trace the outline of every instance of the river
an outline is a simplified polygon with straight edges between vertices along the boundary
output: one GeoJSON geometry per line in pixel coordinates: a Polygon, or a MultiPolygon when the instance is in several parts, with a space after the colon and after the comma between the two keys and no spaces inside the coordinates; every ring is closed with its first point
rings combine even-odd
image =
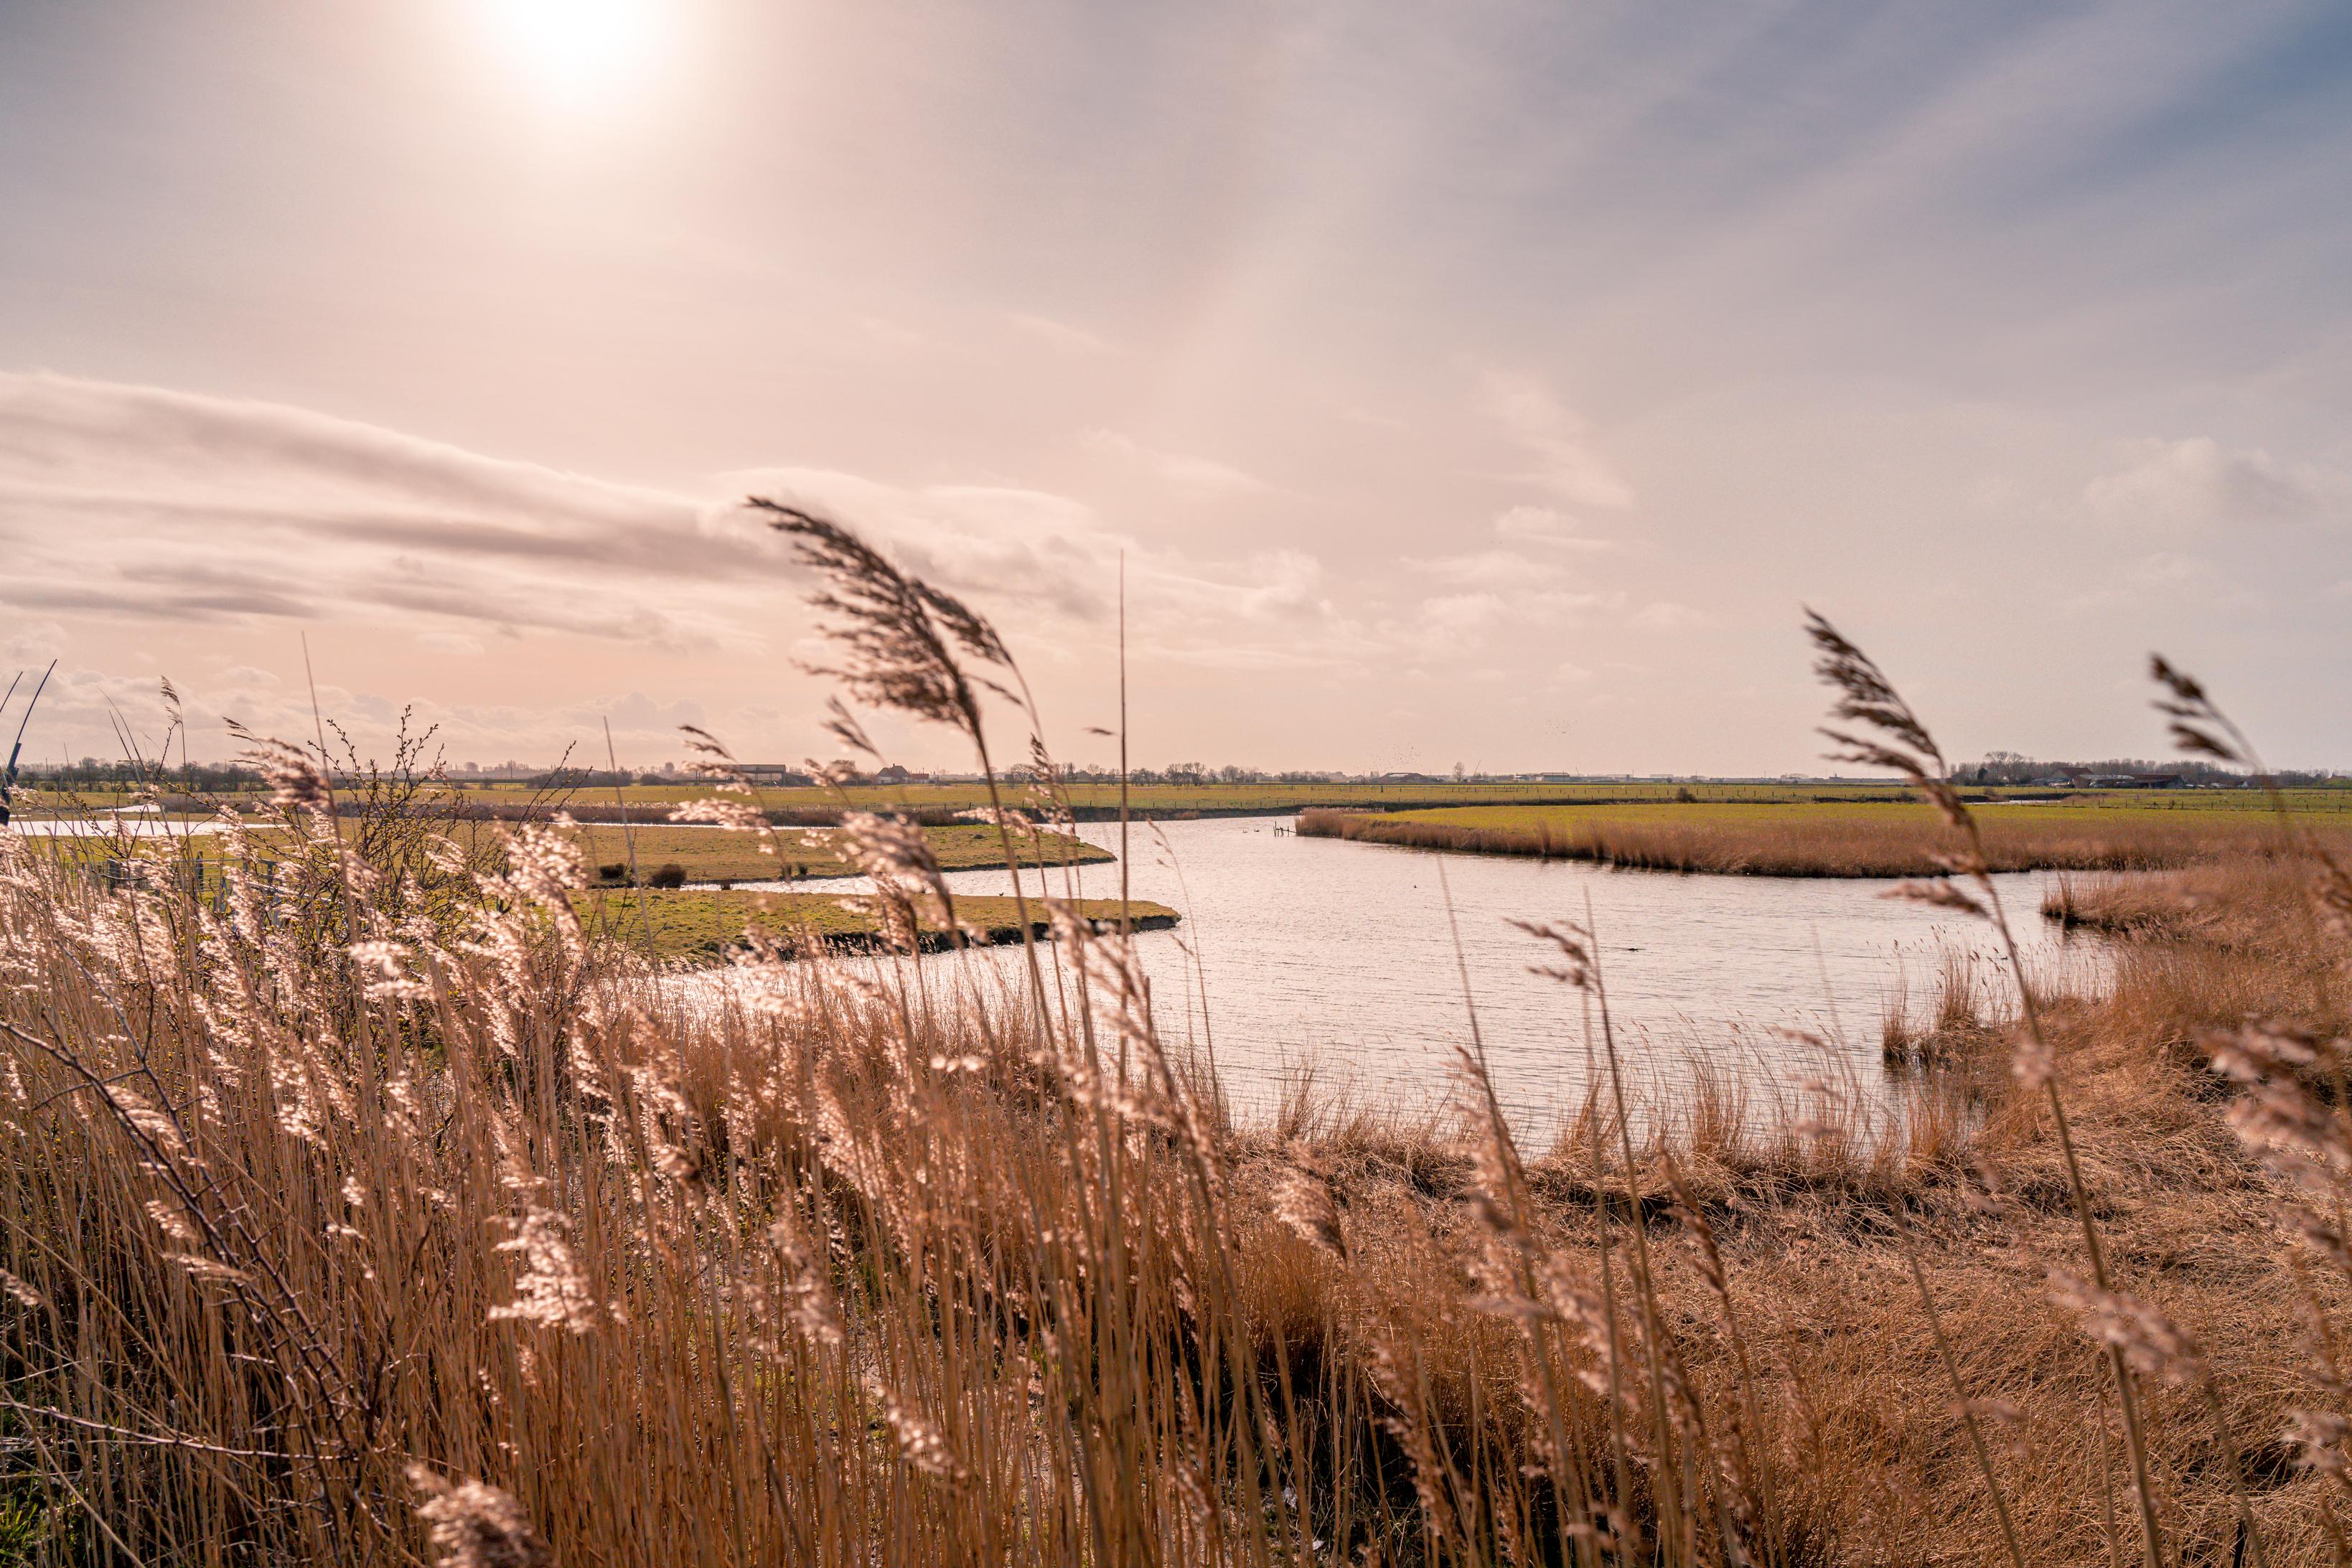
{"type": "MultiPolygon", "coordinates": [[[[1900,972],[1908,974],[1915,1009],[1926,1009],[1941,951],[1968,954],[1991,981],[2004,977],[1992,935],[1975,921],[1885,895],[1888,881],[1684,875],[1495,856],[1447,855],[1293,834],[1289,819],[1224,818],[1132,826],[1132,894],[1183,912],[1179,929],[1138,936],[1164,1037],[1211,1042],[1229,1093],[1243,1113],[1264,1114],[1291,1076],[1311,1062],[1318,1088],[1408,1111],[1440,1106],[1455,1085],[1457,1051],[1471,1040],[1472,1007],[1500,1097],[1515,1121],[1531,1129],[1550,1125],[1582,1096],[1587,1057],[1580,993],[1528,971],[1549,950],[1509,922],[1592,919],[1622,1054],[1648,1098],[1668,1098],[1704,1062],[1763,1100],[1822,1077],[1872,1090],[1885,1080],[1878,1058],[1882,1008],[1900,972]],[[1790,1030],[1826,1036],[1825,1048],[1787,1038],[1790,1030]]],[[[2092,944],[2065,940],[2037,913],[2050,873],[1998,877],[2032,971],[2094,986],[2101,968],[2092,944]]],[[[1080,896],[1118,897],[1116,864],[1076,869],[1080,896]]],[[[951,873],[957,893],[1004,894],[1009,876],[1002,870],[951,873]]],[[[1086,823],[1079,836],[1117,852],[1118,823],[1086,823]]],[[[804,891],[851,892],[856,882],[796,883],[804,891]]],[[[1048,873],[1056,894],[1070,873],[1048,873]]]]}

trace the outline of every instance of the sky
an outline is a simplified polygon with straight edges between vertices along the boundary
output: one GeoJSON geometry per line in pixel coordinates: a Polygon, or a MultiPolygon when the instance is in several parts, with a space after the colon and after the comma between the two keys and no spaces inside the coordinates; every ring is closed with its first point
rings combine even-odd
{"type": "MultiPolygon", "coordinates": [[[[831,756],[807,581],[740,504],[754,493],[824,510],[994,620],[1035,687],[1050,747],[1079,765],[1112,759],[1123,562],[1133,756],[1273,768],[1767,773],[1822,768],[1801,608],[1819,608],[1880,658],[1957,757],[2161,755],[2144,667],[2152,649],[2199,673],[2279,766],[2352,766],[2352,16],[2342,4],[1612,4],[1249,0],[1175,5],[792,0],[130,0],[74,4],[0,4],[0,675],[59,659],[26,756],[118,755],[117,719],[152,747],[165,677],[183,695],[195,758],[235,754],[220,719],[306,736],[317,704],[373,751],[407,706],[456,761],[585,759],[643,767],[681,756],[684,722],[761,761],[831,756]]],[[[882,748],[916,768],[969,764],[953,736],[883,718],[882,748]]]]}

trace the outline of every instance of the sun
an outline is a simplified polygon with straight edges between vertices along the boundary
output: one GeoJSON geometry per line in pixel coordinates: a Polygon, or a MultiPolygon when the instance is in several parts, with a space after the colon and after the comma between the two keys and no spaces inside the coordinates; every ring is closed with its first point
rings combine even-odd
{"type": "Polygon", "coordinates": [[[664,0],[477,0],[476,15],[489,44],[540,93],[567,105],[583,105],[616,92],[642,71],[660,41],[664,0]]]}

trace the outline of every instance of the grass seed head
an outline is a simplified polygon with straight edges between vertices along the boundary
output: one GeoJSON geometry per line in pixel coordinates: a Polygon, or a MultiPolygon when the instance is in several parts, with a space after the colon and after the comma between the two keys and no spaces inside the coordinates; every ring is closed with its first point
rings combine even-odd
{"type": "Polygon", "coordinates": [[[424,1466],[412,1464],[407,1472],[411,1485],[424,1499],[415,1511],[426,1525],[430,1547],[438,1553],[436,1568],[555,1568],[553,1552],[537,1533],[527,1513],[511,1493],[476,1479],[452,1483],[424,1466]]]}

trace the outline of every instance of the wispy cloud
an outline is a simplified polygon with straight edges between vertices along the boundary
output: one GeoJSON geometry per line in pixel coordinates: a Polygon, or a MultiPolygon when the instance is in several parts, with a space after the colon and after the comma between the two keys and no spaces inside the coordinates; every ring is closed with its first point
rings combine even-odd
{"type": "Polygon", "coordinates": [[[1516,550],[1497,549],[1446,557],[1409,559],[1405,564],[1411,569],[1446,585],[1499,591],[1544,587],[1567,580],[1568,570],[1556,561],[1540,560],[1516,550]]]}
{"type": "Polygon", "coordinates": [[[696,500],[505,460],[284,405],[43,375],[0,374],[0,526],[16,537],[0,604],[148,619],[197,621],[363,614],[418,617],[690,646],[723,641],[721,622],[700,601],[699,587],[782,571],[782,553],[696,500]]]}
{"type": "Polygon", "coordinates": [[[2086,508],[2100,521],[2126,528],[2193,528],[2210,525],[2290,521],[2328,517],[2352,521],[2352,473],[2315,464],[2282,460],[2261,449],[2228,447],[2210,436],[2168,441],[2149,440],[2133,444],[2126,464],[2091,482],[2083,495],[2086,508]]]}
{"type": "Polygon", "coordinates": [[[1495,517],[1493,526],[1496,537],[1519,543],[1557,549],[1603,549],[1611,548],[1611,541],[1585,534],[1576,519],[1551,507],[1521,504],[1506,509],[1495,517]]]}
{"type": "Polygon", "coordinates": [[[1099,429],[1090,432],[1087,440],[1095,447],[1150,474],[1179,489],[1204,496],[1232,497],[1262,494],[1274,488],[1266,482],[1225,462],[1157,449],[1120,432],[1099,429]]]}
{"type": "MultiPolygon", "coordinates": [[[[1291,548],[1206,560],[1111,529],[1093,508],[1066,495],[1000,485],[900,485],[834,469],[779,466],[717,474],[694,496],[635,487],[483,455],[284,405],[41,375],[0,375],[0,528],[14,536],[0,604],[56,615],[155,622],[377,622],[404,627],[417,648],[443,655],[478,655],[500,636],[548,635],[682,650],[774,646],[807,634],[793,564],[774,536],[738,505],[750,493],[807,504],[860,528],[916,572],[989,609],[1032,659],[1063,661],[1100,647],[1122,557],[1133,601],[1150,609],[1137,646],[1170,661],[1257,668],[1341,664],[1366,652],[1364,635],[1336,610],[1318,557],[1291,548]]],[[[1171,478],[1228,491],[1256,484],[1220,465],[1168,458],[1171,478]]]]}
{"type": "Polygon", "coordinates": [[[1534,466],[1521,477],[1572,503],[1610,508],[1631,507],[1635,497],[1633,488],[1593,447],[1585,419],[1565,404],[1543,381],[1531,375],[1489,371],[1482,378],[1482,406],[1534,460],[1534,466]]]}
{"type": "Polygon", "coordinates": [[[1077,356],[1095,356],[1112,352],[1115,345],[1100,335],[1064,321],[1045,316],[1026,313],[1014,313],[1006,318],[1014,328],[1064,353],[1077,356]]]}

